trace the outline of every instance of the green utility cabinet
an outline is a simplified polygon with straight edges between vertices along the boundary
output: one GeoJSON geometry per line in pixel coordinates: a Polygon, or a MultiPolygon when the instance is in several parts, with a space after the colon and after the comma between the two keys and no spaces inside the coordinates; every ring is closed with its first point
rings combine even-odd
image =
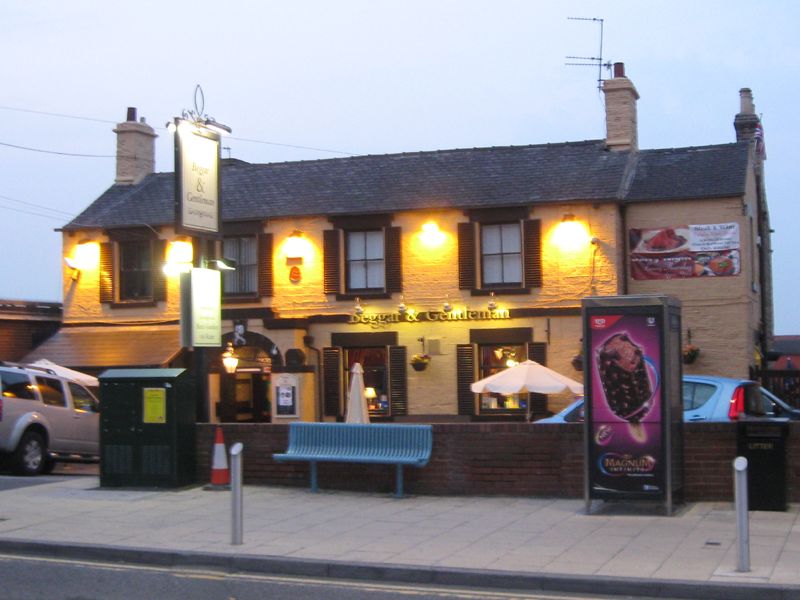
{"type": "Polygon", "coordinates": [[[196,406],[194,378],[184,369],[167,368],[163,369],[111,369],[100,374],[100,487],[140,487],[157,488],[178,487],[195,482],[195,424],[196,406]]]}

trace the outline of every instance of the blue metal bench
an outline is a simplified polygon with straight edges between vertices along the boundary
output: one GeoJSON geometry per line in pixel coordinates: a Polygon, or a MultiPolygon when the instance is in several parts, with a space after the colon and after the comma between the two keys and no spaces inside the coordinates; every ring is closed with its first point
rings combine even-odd
{"type": "Polygon", "coordinates": [[[403,467],[407,465],[422,467],[428,463],[432,449],[432,425],[360,424],[291,422],[289,432],[289,444],[286,452],[272,454],[275,461],[310,461],[311,492],[317,492],[317,462],[340,462],[378,464],[392,464],[396,466],[396,497],[403,497],[403,467]]]}

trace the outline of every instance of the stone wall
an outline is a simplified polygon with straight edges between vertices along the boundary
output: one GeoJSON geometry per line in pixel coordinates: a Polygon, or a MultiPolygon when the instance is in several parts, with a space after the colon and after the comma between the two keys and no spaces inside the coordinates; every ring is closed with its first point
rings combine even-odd
{"type": "MultiPolygon", "coordinates": [[[[581,498],[583,494],[583,427],[576,424],[539,425],[523,423],[471,423],[467,424],[434,424],[434,446],[431,460],[427,468],[406,468],[405,489],[413,494],[531,496],[581,498]]],[[[685,500],[690,501],[731,501],[733,494],[732,462],[736,454],[736,425],[724,423],[695,423],[685,427],[685,500]]],[[[288,439],[288,426],[280,424],[227,424],[222,426],[227,446],[239,441],[244,444],[244,480],[246,484],[308,487],[308,463],[289,464],[276,462],[271,459],[272,452],[285,452],[288,439]]],[[[385,465],[320,464],[319,469],[320,488],[374,492],[391,492],[394,488],[394,467],[385,465]]],[[[800,423],[791,423],[787,448],[787,495],[789,502],[800,502],[800,423]]],[[[201,424],[197,434],[198,481],[207,482],[210,476],[210,458],[213,446],[215,425],[201,424]]]]}

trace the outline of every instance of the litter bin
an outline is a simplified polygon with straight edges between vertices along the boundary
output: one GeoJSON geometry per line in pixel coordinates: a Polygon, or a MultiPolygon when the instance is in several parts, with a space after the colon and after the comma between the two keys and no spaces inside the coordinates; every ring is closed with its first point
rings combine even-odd
{"type": "Polygon", "coordinates": [[[193,379],[185,369],[110,369],[98,376],[100,383],[100,487],[178,487],[195,482],[195,387],[193,379]]]}
{"type": "Polygon", "coordinates": [[[768,419],[746,418],[738,423],[737,438],[737,453],[747,459],[748,501],[749,510],[787,511],[786,468],[786,440],[788,433],[788,419],[768,419]]]}

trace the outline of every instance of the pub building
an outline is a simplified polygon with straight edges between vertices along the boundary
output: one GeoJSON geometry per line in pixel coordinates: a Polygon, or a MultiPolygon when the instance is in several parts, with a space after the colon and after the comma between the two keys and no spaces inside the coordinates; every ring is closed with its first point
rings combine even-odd
{"type": "Polygon", "coordinates": [[[759,366],[773,335],[769,223],[763,176],[763,135],[750,90],[742,88],[731,143],[696,147],[642,150],[637,143],[637,91],[620,62],[604,83],[607,131],[606,139],[564,143],[451,150],[264,164],[221,160],[222,224],[218,240],[200,242],[174,232],[174,173],[153,173],[155,131],[132,109],[117,129],[117,170],[115,183],[63,229],[63,328],[25,358],[42,358],[95,374],[111,367],[191,367],[198,364],[179,340],[180,299],[179,272],[203,256],[236,267],[222,272],[222,345],[204,352],[203,371],[207,374],[204,417],[213,422],[343,419],[352,364],[362,364],[372,420],[417,421],[522,420],[543,417],[572,401],[570,395],[472,394],[469,384],[528,357],[581,381],[581,301],[583,297],[659,293],[677,297],[682,305],[682,337],[695,359],[684,372],[746,377],[759,366]],[[228,373],[222,356],[239,359],[228,373]]]}

